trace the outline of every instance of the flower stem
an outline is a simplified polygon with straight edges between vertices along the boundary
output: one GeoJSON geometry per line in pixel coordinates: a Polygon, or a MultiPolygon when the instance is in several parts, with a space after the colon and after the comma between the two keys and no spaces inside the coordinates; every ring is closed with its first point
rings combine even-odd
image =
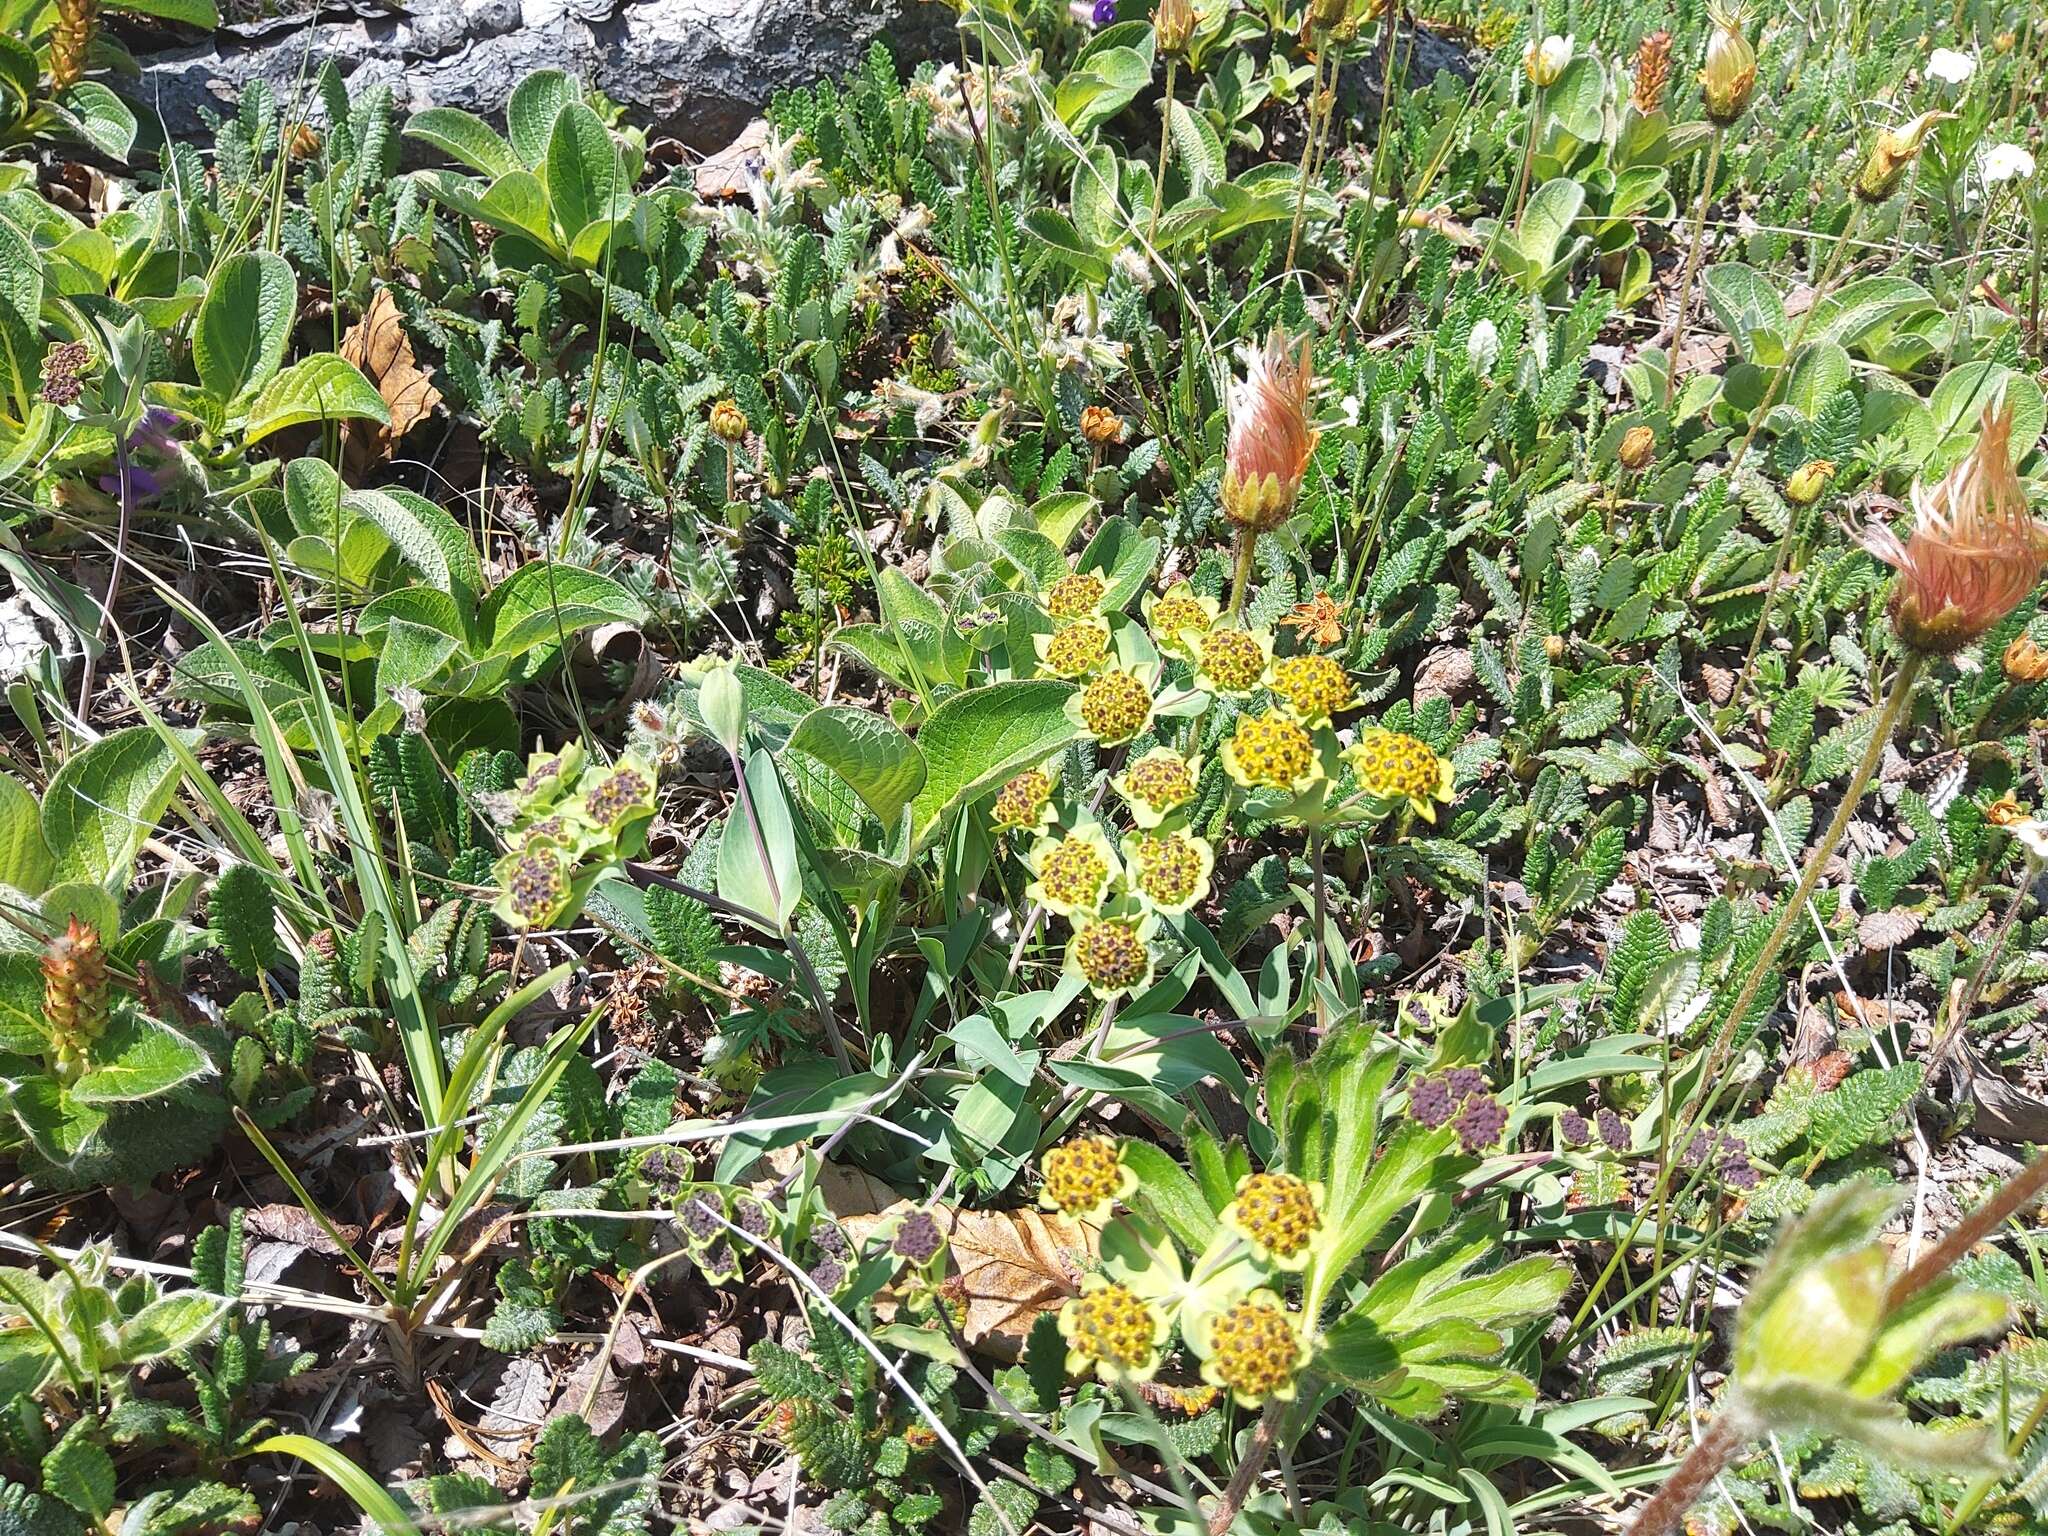
{"type": "Polygon", "coordinates": [[[1298,171],[1297,197],[1283,271],[1293,269],[1304,218],[1311,160],[1319,132],[1324,56],[1320,53],[1316,59],[1309,101],[1310,109],[1306,135],[1298,171]]]}
{"type": "Polygon", "coordinates": [[[1823,835],[1811,853],[1797,886],[1760,951],[1749,961],[1749,971],[1709,1054],[1706,1077],[1711,1077],[1717,1060],[1746,1016],[1767,973],[1799,922],[1827,863],[1844,838],[1857,805],[1870,782],[1908,704],[1926,656],[1917,651],[1908,651],[1881,711],[1867,747],[1823,835]]]}
{"type": "Polygon", "coordinates": [[[1530,183],[1533,179],[1533,159],[1537,143],[1543,129],[1543,111],[1546,93],[1539,88],[1535,94],[1530,126],[1525,145],[1525,154],[1517,179],[1516,209],[1513,222],[1518,234],[1523,219],[1530,183]]]}
{"type": "Polygon", "coordinates": [[[1153,246],[1160,212],[1165,198],[1165,177],[1168,165],[1170,142],[1171,109],[1173,105],[1178,55],[1169,55],[1161,110],[1162,122],[1155,180],[1155,192],[1146,235],[1146,246],[1153,246]]]}
{"type": "Polygon", "coordinates": [[[1210,1536],[1223,1536],[1231,1527],[1249,1495],[1251,1488],[1276,1445],[1280,1420],[1287,1406],[1269,1399],[1247,1445],[1243,1455],[1210,1518],[1207,1528],[1210,1536]]]}
{"type": "Polygon", "coordinates": [[[1629,1529],[1628,1536],[1662,1536],[1678,1525],[1687,1511],[1727,1467],[1750,1437],[1746,1417],[1733,1407],[1724,1408],[1684,1460],[1647,1503],[1643,1505],[1629,1529]]]}
{"type": "MultiPolygon", "coordinates": [[[[1775,371],[1765,397],[1753,415],[1750,427],[1729,462],[1730,475],[1740,466],[1777,398],[1780,386],[1790,374],[1815,315],[1840,274],[1843,259],[1860,225],[1865,205],[1858,200],[1820,276],[1809,305],[1780,368],[1775,371]]],[[[1764,588],[1762,604],[1744,662],[1731,696],[1730,707],[1739,709],[1775,603],[1778,583],[1786,569],[1795,533],[1801,522],[1802,508],[1792,508],[1777,548],[1772,573],[1764,588]]]]}
{"type": "Polygon", "coordinates": [[[1939,1244],[1893,1281],[1886,1297],[1886,1310],[1891,1313],[1943,1274],[2006,1221],[2048,1189],[2048,1153],[2043,1153],[2007,1182],[1948,1233],[1939,1244]]]}
{"type": "Polygon", "coordinates": [[[1669,412],[1674,397],[1691,291],[1701,255],[1705,222],[1719,165],[1724,129],[1716,125],[1712,134],[1704,177],[1695,215],[1689,251],[1677,299],[1662,408],[1669,412]]]}
{"type": "Polygon", "coordinates": [[[1239,527],[1233,583],[1228,605],[1223,616],[1227,619],[1234,619],[1240,611],[1253,567],[1258,530],[1250,527],[1239,527]]]}

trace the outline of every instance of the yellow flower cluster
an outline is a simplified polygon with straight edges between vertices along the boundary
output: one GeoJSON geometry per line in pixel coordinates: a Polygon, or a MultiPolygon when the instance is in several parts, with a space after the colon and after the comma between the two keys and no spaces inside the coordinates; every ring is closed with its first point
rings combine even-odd
{"type": "Polygon", "coordinates": [[[1055,581],[1045,592],[1043,601],[1046,612],[1055,619],[1066,620],[1090,617],[1097,613],[1106,592],[1106,585],[1102,577],[1092,572],[1071,572],[1055,581]]]}
{"type": "Polygon", "coordinates": [[[1122,1374],[1138,1374],[1154,1361],[1158,1348],[1159,1320],[1155,1309],[1125,1285],[1110,1282],[1076,1299],[1062,1312],[1061,1325],[1070,1347],[1070,1370],[1075,1356],[1083,1363],[1105,1365],[1122,1374]]]}
{"type": "Polygon", "coordinates": [[[1098,993],[1117,994],[1136,989],[1151,973],[1151,952],[1138,922],[1121,919],[1099,919],[1082,923],[1077,929],[1070,946],[1076,968],[1098,993]]]}
{"type": "Polygon", "coordinates": [[[1245,787],[1300,791],[1316,778],[1320,766],[1313,737],[1300,723],[1275,710],[1262,714],[1241,716],[1233,734],[1221,747],[1222,760],[1231,777],[1245,787]]]}
{"type": "Polygon", "coordinates": [[[1274,1295],[1257,1291],[1213,1319],[1208,1325],[1203,1378],[1229,1390],[1242,1406],[1254,1407],[1271,1398],[1291,1398],[1303,1351],[1295,1322],[1274,1295]]]}
{"type": "Polygon", "coordinates": [[[1318,1188],[1294,1175],[1274,1171],[1250,1174],[1238,1184],[1235,1200],[1225,1213],[1230,1223],[1256,1246],[1285,1267],[1303,1258],[1321,1223],[1318,1188]]]}
{"type": "Polygon", "coordinates": [[[1370,797],[1395,802],[1405,801],[1426,820],[1435,821],[1435,804],[1453,799],[1454,772],[1452,765],[1419,738],[1400,732],[1377,728],[1362,731],[1346,754],[1361,789],[1370,797]]]}
{"type": "Polygon", "coordinates": [[[1106,1136],[1082,1135],[1046,1151],[1039,1162],[1042,1179],[1040,1203],[1074,1218],[1098,1215],[1131,1187],[1129,1172],[1121,1162],[1118,1142],[1106,1136]]]}
{"type": "Polygon", "coordinates": [[[1018,830],[1042,826],[1048,818],[1053,785],[1050,774],[1032,768],[1018,774],[1007,782],[994,801],[991,810],[992,821],[998,830],[1018,830]]]}

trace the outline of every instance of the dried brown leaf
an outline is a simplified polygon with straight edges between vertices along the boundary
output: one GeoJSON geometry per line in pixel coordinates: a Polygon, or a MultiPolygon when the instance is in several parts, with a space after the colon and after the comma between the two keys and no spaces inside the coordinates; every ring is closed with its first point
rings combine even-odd
{"type": "Polygon", "coordinates": [[[346,424],[343,431],[344,463],[351,474],[358,474],[375,462],[391,457],[399,440],[416,424],[430,415],[442,398],[429,371],[418,363],[401,317],[388,288],[379,288],[364,316],[343,335],[339,351],[343,358],[356,365],[380,392],[392,417],[388,427],[360,419],[346,424]]]}
{"type": "Polygon", "coordinates": [[[1865,948],[1873,951],[1892,948],[1907,941],[1921,929],[1921,918],[1907,909],[1895,908],[1887,911],[1866,913],[1859,924],[1858,937],[1865,948]]]}

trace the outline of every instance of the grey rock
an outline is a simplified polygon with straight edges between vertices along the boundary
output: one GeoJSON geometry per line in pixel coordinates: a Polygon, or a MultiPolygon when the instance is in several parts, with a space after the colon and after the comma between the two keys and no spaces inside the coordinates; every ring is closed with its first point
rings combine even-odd
{"type": "Polygon", "coordinates": [[[712,149],[732,139],[776,91],[839,76],[857,64],[877,37],[889,42],[901,63],[929,57],[951,38],[956,13],[929,0],[414,0],[403,7],[322,0],[304,14],[222,26],[206,44],[139,55],[140,76],[114,82],[144,118],[178,139],[203,135],[202,109],[230,116],[247,84],[261,78],[286,103],[331,58],[355,96],[387,84],[403,114],[432,104],[459,107],[496,119],[517,80],[537,68],[560,67],[598,87],[641,125],[698,149],[712,149]]]}

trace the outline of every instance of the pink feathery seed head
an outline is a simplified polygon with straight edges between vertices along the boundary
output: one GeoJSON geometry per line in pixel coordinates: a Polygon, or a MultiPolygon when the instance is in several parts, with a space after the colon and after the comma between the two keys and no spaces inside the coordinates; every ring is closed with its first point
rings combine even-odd
{"type": "Polygon", "coordinates": [[[1290,509],[1319,435],[1310,422],[1309,402],[1313,386],[1312,337],[1301,338],[1298,353],[1283,331],[1275,327],[1259,351],[1245,350],[1246,377],[1233,386],[1223,491],[1224,510],[1234,523],[1262,530],[1277,526],[1290,509]]]}
{"type": "Polygon", "coordinates": [[[2001,401],[1985,411],[1978,441],[1969,454],[1930,489],[1916,482],[1913,488],[1914,526],[1906,540],[1889,528],[1869,526],[1858,535],[1864,549],[1899,571],[1890,609],[1895,630],[1908,645],[1927,654],[1949,655],[1969,645],[2013,611],[2034,587],[2048,558],[2048,528],[2030,515],[2024,490],[2011,462],[2012,410],[2001,401]]]}

